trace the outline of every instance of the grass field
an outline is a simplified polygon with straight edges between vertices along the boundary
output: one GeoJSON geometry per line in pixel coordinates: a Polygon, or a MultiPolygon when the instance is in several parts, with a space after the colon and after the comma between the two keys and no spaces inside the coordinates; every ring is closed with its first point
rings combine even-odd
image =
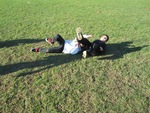
{"type": "Polygon", "coordinates": [[[0,0],[0,113],[83,113],[150,113],[150,0],[81,0],[55,0],[0,0]],[[33,53],[29,50],[33,47],[49,47],[50,45],[43,40],[47,37],[52,37],[56,34],[59,34],[66,39],[72,39],[76,36],[75,29],[79,26],[83,28],[83,33],[88,34],[93,34],[93,38],[89,39],[92,41],[97,38],[102,34],[108,34],[110,37],[107,48],[106,54],[102,56],[90,57],[86,59],[82,59],[81,54],[74,55],[56,54],[33,53]]]}

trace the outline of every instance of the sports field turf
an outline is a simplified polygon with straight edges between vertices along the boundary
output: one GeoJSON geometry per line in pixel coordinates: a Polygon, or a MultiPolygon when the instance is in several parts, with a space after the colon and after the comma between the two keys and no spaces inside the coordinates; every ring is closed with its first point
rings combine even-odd
{"type": "Polygon", "coordinates": [[[0,113],[149,113],[150,111],[150,0],[68,0],[0,0],[0,113]],[[110,37],[107,48],[106,54],[102,56],[90,57],[86,59],[82,59],[81,54],[74,55],[58,54],[33,53],[29,50],[34,47],[50,47],[50,45],[43,40],[48,37],[52,37],[56,34],[59,34],[66,39],[72,40],[76,35],[75,29],[80,26],[83,30],[83,34],[92,34],[93,36],[90,41],[97,39],[101,34],[108,34],[110,37]]]}

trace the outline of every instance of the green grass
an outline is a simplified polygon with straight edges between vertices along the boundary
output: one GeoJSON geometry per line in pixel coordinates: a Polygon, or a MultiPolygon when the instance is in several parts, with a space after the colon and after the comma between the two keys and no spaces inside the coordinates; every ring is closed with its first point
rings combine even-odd
{"type": "Polygon", "coordinates": [[[29,112],[40,113],[50,112],[53,113],[59,112],[70,113],[94,113],[103,112],[114,113],[118,112],[123,113],[150,113],[150,45],[150,0],[82,0],[82,2],[78,0],[0,0],[0,112],[5,113],[29,112]],[[76,35],[75,30],[78,26],[82,27],[85,34],[93,34],[93,38],[89,39],[92,41],[97,38],[102,34],[108,34],[110,38],[106,55],[82,59],[80,54],[75,55],[55,54],[33,53],[29,51],[33,47],[50,47],[44,40],[47,37],[52,37],[58,33],[66,39],[73,39],[76,35]]]}

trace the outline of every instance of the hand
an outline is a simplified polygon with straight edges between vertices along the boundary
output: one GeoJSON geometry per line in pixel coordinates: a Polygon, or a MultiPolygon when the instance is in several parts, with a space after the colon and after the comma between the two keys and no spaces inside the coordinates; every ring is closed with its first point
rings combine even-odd
{"type": "Polygon", "coordinates": [[[100,51],[103,51],[103,49],[104,48],[100,47],[100,51]]]}
{"type": "Polygon", "coordinates": [[[92,38],[92,35],[88,35],[88,38],[92,38]]]}

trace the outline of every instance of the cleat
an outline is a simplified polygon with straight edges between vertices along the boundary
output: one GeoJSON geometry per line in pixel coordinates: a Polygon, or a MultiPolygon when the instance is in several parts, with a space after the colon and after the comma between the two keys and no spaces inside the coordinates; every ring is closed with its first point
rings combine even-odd
{"type": "Polygon", "coordinates": [[[46,38],[45,41],[52,45],[53,44],[55,43],[52,41],[52,38],[46,38]]]}
{"type": "Polygon", "coordinates": [[[80,40],[82,40],[83,37],[81,28],[79,26],[76,30],[77,35],[77,39],[80,40]]]}
{"type": "Polygon", "coordinates": [[[83,51],[82,57],[85,58],[87,57],[87,51],[83,51]]]}
{"type": "Polygon", "coordinates": [[[32,47],[31,52],[39,52],[39,48],[33,48],[32,47]]]}

